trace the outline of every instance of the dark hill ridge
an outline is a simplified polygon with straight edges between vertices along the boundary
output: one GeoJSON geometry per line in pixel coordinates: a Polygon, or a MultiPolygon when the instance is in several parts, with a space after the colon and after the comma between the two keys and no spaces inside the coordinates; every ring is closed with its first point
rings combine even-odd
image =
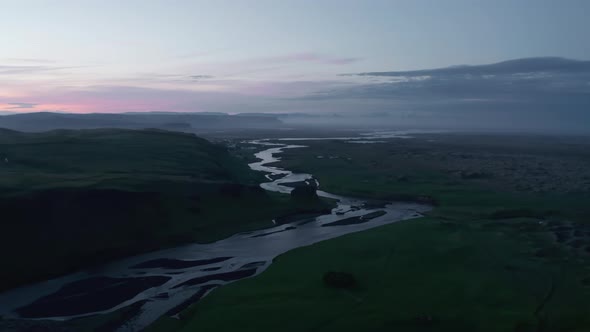
{"type": "Polygon", "coordinates": [[[39,113],[28,113],[0,116],[0,127],[19,131],[36,132],[58,129],[78,129],[111,128],[141,129],[152,128],[191,132],[189,131],[258,128],[273,128],[283,123],[275,116],[263,116],[259,115],[245,117],[225,114],[199,113],[148,113],[124,113],[118,114],[110,113],[75,114],[67,113],[37,112],[39,113]]]}
{"type": "Polygon", "coordinates": [[[211,143],[192,134],[179,133],[157,130],[94,129],[81,131],[59,130],[42,133],[30,133],[0,132],[0,157],[7,160],[0,168],[0,188],[6,189],[16,187],[23,188],[18,182],[27,178],[27,189],[43,186],[67,185],[67,183],[77,186],[103,186],[114,185],[128,189],[139,183],[174,180],[240,183],[244,184],[252,183],[252,174],[248,167],[229,155],[224,146],[211,143]]]}

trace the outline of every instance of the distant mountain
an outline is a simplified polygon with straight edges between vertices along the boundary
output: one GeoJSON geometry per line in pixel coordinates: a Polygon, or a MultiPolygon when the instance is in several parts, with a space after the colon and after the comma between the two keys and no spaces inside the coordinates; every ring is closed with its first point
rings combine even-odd
{"type": "Polygon", "coordinates": [[[179,112],[159,111],[150,111],[146,112],[125,112],[120,114],[137,115],[146,115],[163,114],[167,115],[176,114],[176,115],[181,114],[185,115],[189,114],[198,115],[229,115],[228,113],[218,112],[179,112]]]}
{"type": "Polygon", "coordinates": [[[308,118],[327,117],[335,115],[331,113],[321,113],[317,114],[303,113],[298,112],[294,113],[241,113],[234,115],[241,117],[272,117],[280,119],[293,118],[308,118]]]}
{"type": "Polygon", "coordinates": [[[78,129],[111,128],[138,129],[153,128],[187,132],[210,130],[259,128],[275,128],[283,124],[277,116],[265,115],[239,116],[220,113],[167,113],[163,112],[145,113],[125,113],[119,114],[105,113],[81,114],[41,112],[7,115],[0,117],[0,127],[19,131],[36,132],[58,129],[78,129]]]}
{"type": "Polygon", "coordinates": [[[277,117],[277,114],[265,113],[239,113],[234,115],[234,116],[243,117],[253,117],[251,116],[258,117],[277,117]]]}

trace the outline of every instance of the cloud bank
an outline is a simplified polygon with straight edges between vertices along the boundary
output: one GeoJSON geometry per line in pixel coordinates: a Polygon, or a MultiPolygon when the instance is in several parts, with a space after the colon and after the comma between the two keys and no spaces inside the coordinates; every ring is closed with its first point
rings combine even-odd
{"type": "Polygon", "coordinates": [[[399,111],[427,114],[431,121],[452,125],[475,126],[489,125],[495,127],[505,126],[536,127],[557,127],[579,131],[589,131],[590,115],[590,62],[553,57],[542,57],[513,60],[478,66],[463,66],[407,71],[368,72],[344,75],[348,77],[376,78],[377,82],[370,82],[343,89],[325,90],[306,97],[310,99],[326,101],[347,99],[353,102],[363,102],[369,109],[382,108],[393,115],[399,111]]]}
{"type": "MultiPolygon", "coordinates": [[[[50,109],[81,112],[127,112],[131,111],[220,112],[237,113],[268,112],[272,113],[299,112],[319,115],[340,113],[376,126],[431,127],[473,129],[498,128],[513,129],[556,130],[577,133],[590,131],[590,62],[553,57],[543,57],[512,60],[491,64],[402,71],[364,72],[340,75],[331,79],[301,80],[284,80],[236,78],[202,74],[152,74],[120,81],[120,84],[98,84],[79,87],[70,87],[31,94],[29,98],[0,95],[0,109],[14,111],[50,109]]],[[[257,60],[266,65],[296,62],[341,65],[358,59],[326,56],[310,53],[300,53],[257,60]]],[[[48,70],[43,66],[0,66],[0,75],[3,70],[12,73],[48,70]]],[[[332,121],[336,118],[325,116],[332,121]]]]}
{"type": "Polygon", "coordinates": [[[326,91],[317,94],[312,98],[363,98],[386,99],[411,102],[436,102],[441,103],[456,102],[479,103],[528,102],[537,104],[541,102],[560,103],[573,103],[588,102],[590,95],[590,62],[549,57],[512,60],[489,65],[473,66],[459,66],[444,68],[410,71],[372,72],[347,75],[366,77],[378,77],[386,81],[373,84],[363,84],[347,90],[326,91]]]}

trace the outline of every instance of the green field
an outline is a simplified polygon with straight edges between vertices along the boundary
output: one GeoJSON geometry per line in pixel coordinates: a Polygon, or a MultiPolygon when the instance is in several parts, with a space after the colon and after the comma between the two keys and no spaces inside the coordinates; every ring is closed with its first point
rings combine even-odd
{"type": "Polygon", "coordinates": [[[320,201],[304,204],[291,200],[289,196],[268,194],[258,187],[263,175],[250,170],[246,163],[228,152],[225,147],[211,143],[194,135],[154,130],[120,130],[99,129],[76,131],[55,131],[44,133],[30,134],[0,130],[0,210],[2,214],[0,226],[0,257],[3,263],[0,290],[62,274],[125,256],[191,242],[208,242],[220,239],[241,231],[272,226],[272,218],[329,209],[330,205],[320,201]]]}
{"type": "Polygon", "coordinates": [[[578,276],[583,270],[581,266],[559,263],[560,258],[550,261],[534,257],[535,246],[526,239],[510,234],[510,228],[487,228],[483,222],[473,225],[445,225],[435,218],[419,220],[402,222],[298,249],[279,257],[269,269],[258,277],[238,282],[215,291],[187,312],[180,321],[170,319],[160,322],[161,331],[232,331],[238,326],[241,331],[532,331],[587,331],[590,321],[588,314],[590,292],[584,288],[578,276]],[[322,275],[329,270],[350,272],[357,277],[361,285],[360,289],[352,291],[328,289],[322,283],[322,275]],[[433,317],[431,322],[422,317],[433,317]]]}
{"type": "MultiPolygon", "coordinates": [[[[312,173],[319,179],[322,189],[332,192],[381,199],[421,200],[427,197],[438,205],[426,218],[401,222],[301,248],[278,257],[271,267],[258,277],[237,282],[219,289],[183,313],[180,320],[163,318],[152,327],[155,331],[338,331],[590,331],[590,255],[589,194],[582,191],[571,192],[561,191],[557,182],[553,191],[525,190],[512,186],[511,174],[486,168],[487,176],[461,176],[465,174],[477,174],[496,161],[509,160],[514,168],[528,170],[530,164],[541,167],[532,150],[541,157],[552,156],[563,172],[571,163],[573,171],[588,161],[587,149],[572,144],[520,145],[489,146],[485,138],[474,137],[468,139],[453,137],[446,143],[431,144],[432,137],[414,140],[392,140],[386,144],[364,145],[336,141],[304,142],[309,148],[288,150],[280,164],[288,168],[312,173]],[[349,272],[359,280],[360,288],[353,290],[339,290],[325,287],[321,277],[329,271],[349,272]],[[455,168],[481,156],[489,158],[461,171],[471,173],[456,173],[455,168]]],[[[553,174],[549,171],[546,179],[539,183],[536,173],[520,175],[518,181],[529,181],[529,188],[543,188],[551,177],[584,179],[582,174],[553,174]]],[[[542,166],[550,170],[551,160],[543,160],[542,166]]]]}

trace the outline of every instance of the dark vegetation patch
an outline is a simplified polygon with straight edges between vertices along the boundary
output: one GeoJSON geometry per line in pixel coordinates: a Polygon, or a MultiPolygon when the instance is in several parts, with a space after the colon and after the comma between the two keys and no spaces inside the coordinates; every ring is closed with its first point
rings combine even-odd
{"type": "Polygon", "coordinates": [[[307,210],[296,211],[290,214],[288,214],[275,218],[275,222],[280,225],[281,224],[285,224],[305,219],[300,225],[310,222],[314,221],[316,217],[327,214],[331,214],[331,207],[326,206],[322,207],[321,206],[313,210],[311,207],[307,210]]]}
{"type": "Polygon", "coordinates": [[[368,209],[374,209],[381,208],[385,208],[386,205],[391,204],[391,201],[377,200],[368,200],[363,204],[363,208],[368,209]]]}
{"type": "Polygon", "coordinates": [[[193,295],[190,298],[166,312],[165,316],[173,316],[177,315],[187,308],[191,305],[199,301],[205,294],[211,290],[216,288],[221,285],[213,284],[205,285],[199,288],[199,290],[193,295]]]}
{"type": "Polygon", "coordinates": [[[315,187],[315,179],[310,179],[305,181],[293,182],[281,183],[282,186],[291,187],[291,188],[308,187],[310,186],[315,187]]]}
{"type": "Polygon", "coordinates": [[[270,235],[284,232],[295,229],[297,228],[293,226],[289,226],[284,229],[276,231],[262,233],[257,235],[252,236],[252,238],[264,237],[270,235]]]}
{"type": "Polygon", "coordinates": [[[366,214],[361,216],[351,217],[336,221],[329,223],[323,224],[322,227],[339,226],[350,225],[364,223],[368,222],[373,219],[377,218],[386,214],[388,212],[380,210],[382,211],[377,211],[366,214]]]}
{"type": "Polygon", "coordinates": [[[211,271],[215,271],[221,269],[221,267],[211,267],[209,268],[205,268],[200,271],[202,271],[206,272],[211,271]]]}
{"type": "Polygon", "coordinates": [[[285,176],[285,174],[267,174],[268,177],[273,181],[281,178],[285,176]]]}
{"type": "Polygon", "coordinates": [[[160,259],[156,259],[144,262],[131,267],[136,269],[151,268],[177,269],[181,269],[185,268],[205,265],[222,262],[232,258],[233,257],[218,257],[214,258],[197,260],[181,260],[164,258],[160,259]]]}
{"type": "Polygon", "coordinates": [[[245,264],[239,268],[242,270],[245,269],[248,269],[260,267],[264,266],[267,263],[264,261],[256,261],[258,262],[253,262],[245,264]]]}
{"type": "Polygon", "coordinates": [[[486,172],[470,171],[461,171],[460,170],[459,175],[462,179],[482,179],[491,178],[492,174],[486,172]]]}
{"type": "Polygon", "coordinates": [[[131,319],[137,316],[141,312],[143,305],[149,300],[142,300],[144,301],[139,301],[125,308],[114,315],[110,315],[111,318],[106,320],[106,322],[98,325],[96,328],[91,328],[96,332],[110,332],[114,331],[123,326],[131,319]]]}
{"type": "Polygon", "coordinates": [[[294,188],[291,192],[291,196],[294,200],[301,201],[309,201],[316,200],[318,199],[317,192],[317,188],[314,186],[309,186],[305,185],[307,186],[298,186],[294,188]]]}
{"type": "Polygon", "coordinates": [[[132,298],[143,291],[150,288],[162,285],[170,279],[169,277],[157,276],[149,276],[151,277],[131,278],[120,278],[100,277],[92,278],[74,282],[66,285],[56,292],[50,295],[41,298],[30,304],[17,309],[17,313],[23,317],[28,318],[39,318],[78,315],[98,311],[107,310],[124,301],[132,298]]]}
{"type": "Polygon", "coordinates": [[[425,204],[434,206],[438,206],[439,204],[437,199],[429,195],[417,194],[419,195],[409,194],[389,194],[384,197],[389,201],[405,202],[412,203],[425,204]]]}
{"type": "Polygon", "coordinates": [[[169,294],[167,293],[161,293],[155,296],[154,297],[154,298],[159,299],[165,299],[169,298],[169,294]]]}
{"type": "Polygon", "coordinates": [[[542,211],[524,208],[518,208],[516,209],[501,209],[494,211],[490,214],[490,219],[500,219],[523,218],[541,218],[550,217],[556,215],[558,212],[549,210],[542,211]]]}
{"type": "Polygon", "coordinates": [[[257,270],[256,268],[247,269],[234,271],[215,274],[208,275],[191,279],[184,282],[173,287],[173,288],[177,288],[185,286],[192,286],[202,284],[212,280],[227,281],[237,280],[251,276],[255,274],[257,270]]]}
{"type": "Polygon", "coordinates": [[[317,220],[316,217],[312,217],[314,218],[307,218],[302,220],[297,223],[297,226],[302,226],[315,221],[317,220]]]}
{"type": "Polygon", "coordinates": [[[322,279],[324,284],[328,287],[340,289],[354,289],[358,287],[358,282],[356,278],[350,273],[344,272],[339,272],[329,271],[324,274],[322,279]]]}

